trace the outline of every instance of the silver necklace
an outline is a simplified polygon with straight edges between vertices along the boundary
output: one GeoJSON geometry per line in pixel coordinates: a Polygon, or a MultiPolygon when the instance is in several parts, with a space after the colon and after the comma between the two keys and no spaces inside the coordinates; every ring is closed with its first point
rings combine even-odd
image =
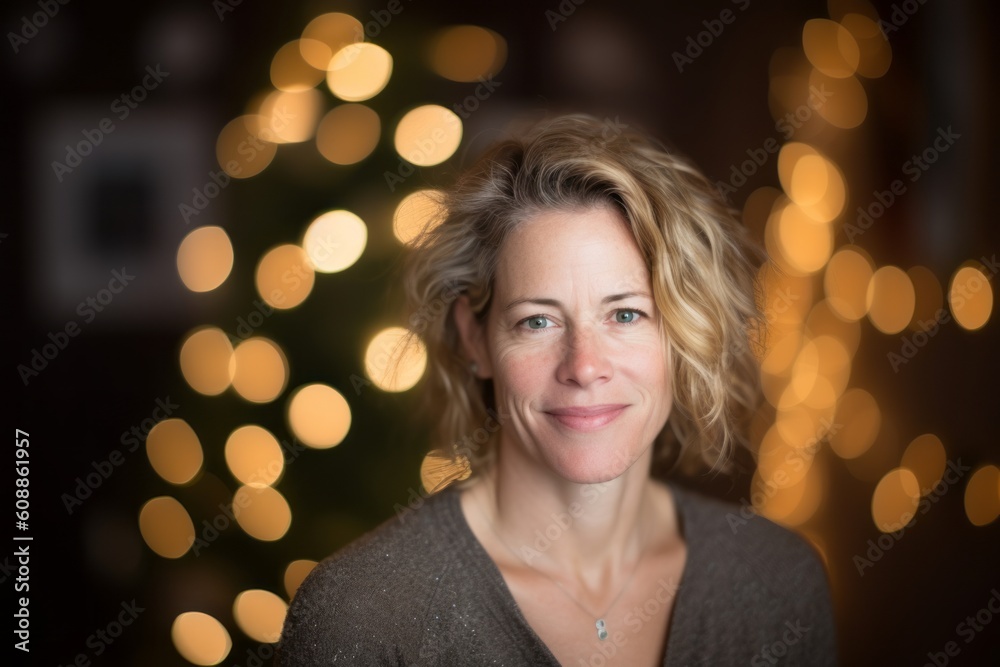
{"type": "Polygon", "coordinates": [[[627,590],[637,574],[648,539],[648,529],[644,539],[639,558],[628,579],[603,614],[596,615],[582,604],[573,596],[555,579],[530,564],[505,541],[493,523],[479,507],[480,512],[501,544],[516,558],[522,561],[525,565],[543,576],[558,588],[560,592],[586,614],[590,617],[596,619],[595,623],[597,638],[602,641],[606,640],[609,635],[607,628],[606,617],[627,590]]]}

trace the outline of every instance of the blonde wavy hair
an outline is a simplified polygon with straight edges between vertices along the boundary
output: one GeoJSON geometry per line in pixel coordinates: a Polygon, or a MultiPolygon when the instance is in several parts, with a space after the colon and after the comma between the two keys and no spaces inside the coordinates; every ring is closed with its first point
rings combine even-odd
{"type": "Polygon", "coordinates": [[[492,464],[499,425],[494,409],[492,380],[476,379],[463,355],[451,307],[458,296],[467,295],[477,318],[484,319],[489,309],[499,253],[512,229],[539,212],[610,206],[626,220],[650,272],[654,299],[662,322],[661,335],[672,354],[673,407],[667,424],[655,442],[657,458],[685,464],[688,471],[705,465],[726,470],[735,446],[746,443],[746,428],[760,396],[756,347],[762,340],[763,327],[756,276],[763,254],[709,181],[688,161],[646,134],[583,115],[570,115],[542,121],[519,135],[494,144],[441,196],[441,215],[416,238],[405,263],[404,280],[412,332],[426,343],[429,371],[425,381],[426,414],[435,430],[433,437],[448,458],[468,458],[473,478],[492,464]]]}

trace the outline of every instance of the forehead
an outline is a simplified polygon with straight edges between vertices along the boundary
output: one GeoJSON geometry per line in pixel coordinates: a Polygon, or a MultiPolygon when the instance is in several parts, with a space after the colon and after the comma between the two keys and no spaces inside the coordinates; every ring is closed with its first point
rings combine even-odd
{"type": "MultiPolygon", "coordinates": [[[[537,213],[525,219],[513,230],[500,251],[496,277],[496,290],[502,293],[527,290],[594,290],[604,295],[650,288],[650,278],[646,263],[627,223],[620,213],[611,207],[572,210],[554,210],[537,213]]],[[[539,294],[521,296],[545,296],[539,294]]]]}

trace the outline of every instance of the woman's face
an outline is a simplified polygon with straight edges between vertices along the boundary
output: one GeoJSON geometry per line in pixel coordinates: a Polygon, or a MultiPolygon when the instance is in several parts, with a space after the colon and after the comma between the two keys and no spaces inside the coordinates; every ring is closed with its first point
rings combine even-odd
{"type": "Polygon", "coordinates": [[[497,408],[503,422],[500,447],[522,447],[526,454],[565,479],[579,483],[597,483],[618,477],[649,448],[669,417],[672,401],[669,360],[661,341],[658,314],[652,296],[650,277],[640,252],[622,216],[608,207],[570,211],[552,211],[534,216],[519,225],[501,248],[490,313],[479,333],[479,376],[493,378],[497,408]]]}

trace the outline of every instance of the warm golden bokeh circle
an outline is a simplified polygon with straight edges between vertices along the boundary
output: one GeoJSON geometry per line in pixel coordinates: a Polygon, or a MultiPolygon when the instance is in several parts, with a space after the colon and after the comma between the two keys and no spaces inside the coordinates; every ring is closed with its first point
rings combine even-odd
{"type": "Polygon", "coordinates": [[[258,294],[272,307],[285,310],[293,308],[304,302],[313,289],[315,281],[315,271],[304,249],[294,244],[283,244],[270,249],[263,256],[258,264],[255,279],[258,294]]]}
{"type": "Polygon", "coordinates": [[[325,449],[339,444],[346,436],[350,429],[351,421],[350,407],[341,393],[331,387],[321,384],[312,384],[301,387],[295,391],[289,402],[287,414],[290,427],[300,441],[310,447],[318,449],[325,449]]]}
{"type": "Polygon", "coordinates": [[[342,165],[350,165],[360,162],[371,154],[377,146],[381,135],[381,121],[377,113],[367,106],[360,104],[342,104],[331,109],[322,119],[316,132],[316,145],[321,155],[333,164],[342,165]]]}
{"type": "Polygon", "coordinates": [[[148,547],[164,558],[179,558],[188,552],[195,540],[195,532],[194,525],[187,511],[176,499],[168,496],[161,496],[147,501],[140,510],[139,517],[140,532],[148,547]]]}
{"type": "Polygon", "coordinates": [[[286,358],[280,347],[271,340],[263,337],[252,337],[243,341],[235,348],[233,356],[233,374],[232,387],[242,398],[255,403],[264,403],[272,401],[279,396],[287,384],[289,371],[286,358]]]}
{"type": "Polygon", "coordinates": [[[226,441],[224,452],[226,463],[234,477],[245,485],[256,487],[272,486],[279,480],[283,472],[285,462],[282,448],[272,433],[263,427],[251,424],[239,427],[232,432],[226,441]]]}
{"type": "Polygon", "coordinates": [[[152,467],[165,481],[178,485],[188,484],[200,471],[204,460],[204,456],[199,438],[189,424],[182,419],[172,418],[158,422],[149,432],[146,442],[146,452],[152,467]]]}
{"type": "Polygon", "coordinates": [[[426,348],[418,336],[401,327],[390,327],[381,331],[373,337],[365,352],[365,370],[368,377],[376,386],[385,391],[394,392],[404,391],[414,386],[423,375],[427,360],[426,348]]]}
{"type": "Polygon", "coordinates": [[[213,396],[220,394],[230,386],[232,379],[232,362],[233,347],[228,336],[221,329],[214,327],[202,327],[190,333],[185,339],[180,352],[180,366],[182,374],[191,388],[204,395],[213,396]]]}
{"type": "Polygon", "coordinates": [[[310,223],[305,232],[302,243],[302,247],[313,269],[323,273],[333,273],[343,271],[356,263],[363,253],[368,241],[368,229],[363,220],[355,214],[346,210],[333,210],[321,214],[310,223]]]}
{"type": "Polygon", "coordinates": [[[397,153],[405,160],[417,166],[432,166],[445,161],[453,155],[461,142],[462,134],[462,123],[460,118],[453,112],[439,105],[429,104],[409,110],[398,123],[394,136],[394,143],[397,153]]]}
{"type": "Polygon", "coordinates": [[[253,640],[264,643],[275,643],[279,640],[282,628],[288,609],[287,603],[278,596],[268,591],[259,589],[242,591],[235,599],[233,607],[233,616],[242,631],[253,640]]]}
{"type": "Polygon", "coordinates": [[[231,273],[234,260],[234,252],[228,234],[219,226],[204,226],[192,230],[183,240],[178,248],[177,259],[178,272],[184,285],[193,292],[207,292],[215,289],[221,285],[231,273]]]}
{"type": "Polygon", "coordinates": [[[915,516],[920,497],[919,481],[912,471],[903,466],[889,471],[879,482],[873,494],[871,509],[873,521],[878,529],[885,533],[896,532],[903,529],[915,516]]]}
{"type": "Polygon", "coordinates": [[[172,625],[171,634],[175,647],[182,657],[192,664],[203,666],[217,665],[227,658],[232,648],[231,637],[223,625],[215,618],[205,613],[192,611],[182,613],[176,617],[172,625]]]}
{"type": "Polygon", "coordinates": [[[239,488],[234,495],[232,509],[237,522],[248,535],[262,541],[275,541],[282,538],[287,532],[291,523],[291,510],[284,496],[274,488],[265,486],[261,487],[244,485],[239,488]]]}

